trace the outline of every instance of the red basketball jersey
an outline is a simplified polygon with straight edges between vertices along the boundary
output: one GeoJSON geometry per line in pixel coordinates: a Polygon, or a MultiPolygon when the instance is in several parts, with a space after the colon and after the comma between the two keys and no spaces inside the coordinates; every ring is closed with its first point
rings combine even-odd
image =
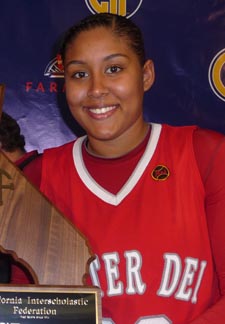
{"type": "Polygon", "coordinates": [[[103,323],[128,324],[165,324],[169,323],[183,324],[198,316],[215,301],[212,296],[216,296],[218,291],[214,291],[214,272],[204,206],[205,192],[194,155],[192,139],[194,127],[173,127],[166,125],[152,124],[151,135],[144,154],[127,182],[116,196],[102,188],[90,175],[84,164],[82,157],[82,144],[86,137],[79,138],[74,142],[57,148],[45,150],[43,158],[43,176],[41,189],[50,199],[83,233],[87,237],[92,248],[96,255],[96,260],[91,264],[90,273],[93,284],[102,287],[103,323]]]}

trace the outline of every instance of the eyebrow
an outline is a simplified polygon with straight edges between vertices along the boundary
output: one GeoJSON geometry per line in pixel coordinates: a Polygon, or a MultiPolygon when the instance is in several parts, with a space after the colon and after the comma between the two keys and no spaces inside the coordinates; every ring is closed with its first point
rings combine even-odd
{"type": "MultiPolygon", "coordinates": [[[[125,54],[119,53],[116,53],[109,55],[105,57],[104,57],[103,61],[107,61],[117,57],[123,57],[127,58],[129,57],[125,54]]],[[[68,62],[65,66],[66,67],[68,67],[70,65],[82,65],[86,64],[86,62],[81,60],[72,60],[68,62]]]]}

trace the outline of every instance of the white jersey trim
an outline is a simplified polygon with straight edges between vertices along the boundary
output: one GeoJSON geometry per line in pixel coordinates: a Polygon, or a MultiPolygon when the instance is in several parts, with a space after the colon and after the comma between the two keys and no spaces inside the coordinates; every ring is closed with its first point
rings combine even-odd
{"type": "Polygon", "coordinates": [[[142,157],[138,163],[132,174],[128,180],[117,194],[115,195],[109,192],[102,187],[95,181],[86,168],[83,160],[82,153],[82,144],[86,137],[86,136],[81,137],[76,140],[73,147],[73,158],[75,167],[82,181],[89,190],[100,199],[112,205],[116,206],[120,204],[132,190],[135,186],[144,172],[154,153],[159,139],[162,127],[162,124],[151,123],[151,132],[149,140],[145,151],[142,157]]]}

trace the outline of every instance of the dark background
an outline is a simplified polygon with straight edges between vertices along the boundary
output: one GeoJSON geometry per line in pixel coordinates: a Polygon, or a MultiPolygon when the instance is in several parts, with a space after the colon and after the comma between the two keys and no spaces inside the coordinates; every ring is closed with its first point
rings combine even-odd
{"type": "Polygon", "coordinates": [[[225,133],[225,1],[193,0],[174,0],[168,1],[156,0],[113,0],[109,1],[67,0],[41,0],[37,1],[17,0],[9,0],[1,2],[0,19],[1,30],[0,37],[1,68],[0,75],[0,83],[5,83],[6,87],[5,98],[3,109],[14,117],[19,123],[26,138],[26,150],[37,148],[40,152],[45,148],[60,145],[83,133],[72,119],[65,101],[65,95],[62,91],[63,85],[63,78],[56,78],[44,75],[46,69],[51,61],[56,57],[58,49],[58,42],[63,32],[74,23],[87,15],[103,10],[117,7],[117,13],[123,11],[126,16],[131,18],[142,28],[145,40],[147,55],[154,60],[156,72],[156,80],[152,89],[146,94],[144,104],[145,117],[149,121],[178,125],[195,124],[225,133]],[[214,58],[216,63],[218,59],[222,60],[221,69],[217,78],[222,83],[218,92],[217,85],[210,86],[210,81],[211,74],[209,70],[214,58]],[[51,82],[57,83],[57,91],[51,91],[51,82]],[[26,90],[26,86],[29,81],[30,89],[26,90]]]}

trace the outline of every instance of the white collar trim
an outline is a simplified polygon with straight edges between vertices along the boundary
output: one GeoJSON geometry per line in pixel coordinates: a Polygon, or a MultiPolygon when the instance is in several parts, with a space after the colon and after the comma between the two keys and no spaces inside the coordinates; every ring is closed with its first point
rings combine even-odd
{"type": "Polygon", "coordinates": [[[76,140],[73,147],[73,158],[75,167],[82,181],[89,190],[100,199],[112,205],[116,206],[120,204],[132,190],[135,186],[144,172],[154,153],[158,142],[162,127],[162,125],[160,124],[151,123],[151,132],[149,140],[145,151],[143,155],[139,161],[133,172],[127,181],[118,193],[115,195],[109,192],[99,185],[92,177],[86,168],[83,160],[82,153],[82,144],[86,137],[86,136],[81,137],[76,140]]]}

